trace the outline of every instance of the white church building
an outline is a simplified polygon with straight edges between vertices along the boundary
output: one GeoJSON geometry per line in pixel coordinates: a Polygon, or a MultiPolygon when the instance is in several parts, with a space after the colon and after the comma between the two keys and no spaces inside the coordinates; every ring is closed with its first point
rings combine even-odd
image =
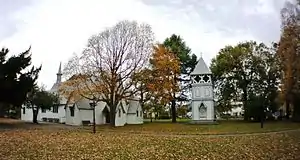
{"type": "MultiPolygon", "coordinates": [[[[93,110],[90,105],[90,101],[84,98],[80,100],[73,103],[67,103],[67,99],[60,95],[60,103],[54,106],[49,110],[39,110],[37,120],[41,122],[50,122],[63,123],[69,125],[81,125],[93,123],[93,110]]],[[[143,124],[143,112],[140,104],[138,99],[131,99],[126,102],[122,101],[118,106],[116,110],[115,123],[116,126],[123,126],[126,124],[143,124]]],[[[109,117],[110,113],[110,109],[105,102],[98,102],[95,108],[95,122],[97,125],[110,123],[110,119],[109,117]]],[[[57,79],[52,87],[49,92],[58,94],[59,87],[62,82],[62,78],[61,63],[57,75],[57,79]]],[[[26,108],[28,107],[23,106],[21,113],[21,120],[26,121],[32,121],[33,117],[33,113],[31,108],[26,108]]]]}

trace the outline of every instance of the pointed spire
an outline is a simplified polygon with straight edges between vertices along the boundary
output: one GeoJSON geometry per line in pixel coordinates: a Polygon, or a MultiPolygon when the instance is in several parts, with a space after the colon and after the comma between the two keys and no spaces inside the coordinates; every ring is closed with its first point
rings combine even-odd
{"type": "Polygon", "coordinates": [[[58,73],[56,74],[61,75],[62,75],[61,67],[61,63],[60,61],[59,70],[58,68],[58,73]]]}
{"type": "Polygon", "coordinates": [[[201,56],[196,65],[195,68],[191,74],[192,75],[208,74],[212,74],[210,70],[207,66],[205,62],[202,57],[203,56],[201,56]]]}
{"type": "Polygon", "coordinates": [[[60,61],[59,69],[58,70],[56,83],[60,83],[61,82],[62,74],[61,63],[60,61]]]}

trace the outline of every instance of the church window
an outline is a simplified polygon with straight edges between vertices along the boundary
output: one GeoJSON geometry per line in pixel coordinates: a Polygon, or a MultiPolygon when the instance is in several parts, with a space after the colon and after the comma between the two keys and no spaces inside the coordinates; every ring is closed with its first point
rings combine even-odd
{"type": "Polygon", "coordinates": [[[53,108],[53,113],[58,113],[58,105],[54,105],[53,108]]]}
{"type": "Polygon", "coordinates": [[[25,114],[25,107],[21,108],[23,109],[23,114],[25,114]]]}
{"type": "Polygon", "coordinates": [[[120,118],[121,116],[121,109],[118,109],[118,114],[120,118]]]}
{"type": "Polygon", "coordinates": [[[143,113],[144,112],[140,111],[140,117],[142,117],[143,113]]]}
{"type": "Polygon", "coordinates": [[[73,117],[74,117],[74,107],[70,107],[70,116],[73,117]]]}
{"type": "Polygon", "coordinates": [[[42,113],[46,113],[46,109],[44,108],[42,108],[42,113]]]}
{"type": "Polygon", "coordinates": [[[139,113],[137,109],[136,114],[138,118],[139,113]]]}

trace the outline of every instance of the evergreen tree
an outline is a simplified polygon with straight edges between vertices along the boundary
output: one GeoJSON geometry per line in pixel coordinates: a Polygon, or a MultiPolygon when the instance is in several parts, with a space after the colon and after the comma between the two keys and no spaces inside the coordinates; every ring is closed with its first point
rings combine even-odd
{"type": "Polygon", "coordinates": [[[187,101],[187,96],[186,94],[189,89],[190,79],[189,75],[193,70],[195,66],[197,63],[197,57],[196,55],[191,53],[191,49],[187,46],[182,38],[178,35],[173,34],[163,42],[163,45],[169,49],[173,53],[174,53],[179,60],[180,64],[180,76],[174,77],[175,81],[180,84],[180,91],[176,93],[173,93],[172,97],[171,104],[172,122],[176,122],[176,115],[177,117],[176,110],[176,100],[179,101],[187,101]]]}
{"type": "Polygon", "coordinates": [[[6,110],[11,106],[15,107],[20,108],[23,103],[25,102],[27,94],[33,87],[36,83],[41,66],[38,68],[32,67],[30,70],[26,71],[31,64],[31,56],[30,52],[31,46],[29,49],[22,53],[16,56],[12,56],[7,59],[7,55],[10,51],[4,47],[0,52],[0,111],[2,116],[4,115],[6,110]]]}

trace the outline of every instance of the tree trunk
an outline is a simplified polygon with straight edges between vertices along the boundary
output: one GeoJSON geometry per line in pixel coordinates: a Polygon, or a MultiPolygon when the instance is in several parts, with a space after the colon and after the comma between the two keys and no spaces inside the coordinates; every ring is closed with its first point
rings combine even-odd
{"type": "Polygon", "coordinates": [[[115,127],[115,123],[116,111],[116,105],[115,107],[114,105],[110,107],[110,113],[109,111],[110,117],[110,125],[113,127],[115,127]]]}
{"type": "Polygon", "coordinates": [[[243,98],[244,112],[244,119],[245,121],[249,121],[250,117],[249,116],[249,109],[248,106],[249,108],[247,101],[248,103],[247,99],[248,101],[247,97],[248,97],[247,93],[247,89],[245,89],[243,90],[244,94],[243,92],[243,98]]]}
{"type": "Polygon", "coordinates": [[[292,120],[296,122],[300,122],[300,109],[298,107],[294,107],[294,110],[292,120]]]}
{"type": "Polygon", "coordinates": [[[261,118],[260,116],[261,128],[265,127],[264,126],[264,121],[265,117],[264,108],[262,105],[261,112],[261,118]]]}
{"type": "Polygon", "coordinates": [[[38,108],[34,109],[36,108],[32,107],[33,115],[33,123],[38,124],[37,118],[38,114],[38,108]]]}
{"type": "Polygon", "coordinates": [[[287,98],[286,103],[286,114],[285,118],[288,119],[289,119],[290,115],[290,102],[287,98]]]}
{"type": "Polygon", "coordinates": [[[293,108],[294,108],[293,111],[293,115],[292,120],[296,122],[300,122],[300,101],[298,97],[300,96],[298,96],[294,99],[293,108]]]}
{"type": "Polygon", "coordinates": [[[176,123],[176,102],[174,98],[171,102],[171,106],[172,118],[172,123],[176,123]]]}

